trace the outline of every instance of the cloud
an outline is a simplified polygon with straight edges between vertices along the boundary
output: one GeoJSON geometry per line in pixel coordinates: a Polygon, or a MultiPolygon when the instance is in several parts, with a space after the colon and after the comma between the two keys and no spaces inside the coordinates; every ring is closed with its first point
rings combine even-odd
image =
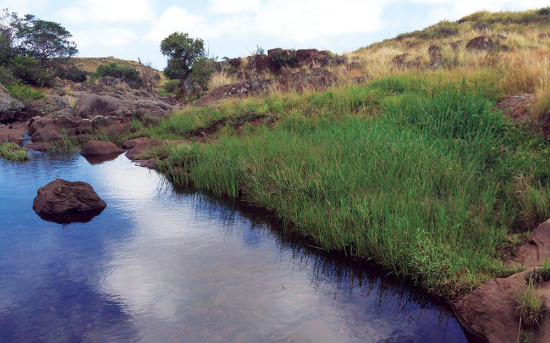
{"type": "Polygon", "coordinates": [[[0,0],[0,10],[7,9],[11,12],[16,12],[20,15],[29,14],[33,14],[33,10],[40,8],[44,8],[48,4],[48,0],[0,0]]]}
{"type": "Polygon", "coordinates": [[[145,40],[156,41],[160,41],[165,38],[170,34],[177,31],[187,33],[192,37],[209,38],[213,33],[213,26],[208,23],[208,19],[206,17],[195,15],[180,7],[175,6],[167,9],[161,17],[153,22],[152,28],[144,37],[145,40]]]}
{"type": "Polygon", "coordinates": [[[210,3],[208,7],[209,11],[215,14],[233,14],[247,12],[252,12],[256,11],[260,8],[261,2],[260,0],[209,0],[210,3]]]}
{"type": "Polygon", "coordinates": [[[129,44],[136,40],[137,36],[132,30],[120,27],[121,28],[110,28],[92,29],[74,34],[74,38],[80,48],[81,47],[100,46],[117,47],[124,46],[129,44]]]}
{"type": "Polygon", "coordinates": [[[174,31],[188,32],[192,37],[199,37],[207,39],[223,36],[230,36],[237,39],[259,34],[284,40],[290,43],[298,43],[327,36],[336,36],[344,34],[372,32],[382,30],[386,25],[380,18],[383,8],[380,3],[372,0],[342,0],[338,2],[331,0],[269,0],[261,2],[256,0],[238,0],[234,2],[223,0],[211,0],[209,9],[215,7],[217,12],[211,17],[192,14],[185,9],[177,6],[169,9],[157,20],[153,23],[152,28],[144,39],[160,41],[174,31]]]}
{"type": "Polygon", "coordinates": [[[153,12],[150,0],[80,0],[73,6],[62,9],[58,11],[58,16],[65,21],[76,22],[140,22],[153,20],[153,12]]]}

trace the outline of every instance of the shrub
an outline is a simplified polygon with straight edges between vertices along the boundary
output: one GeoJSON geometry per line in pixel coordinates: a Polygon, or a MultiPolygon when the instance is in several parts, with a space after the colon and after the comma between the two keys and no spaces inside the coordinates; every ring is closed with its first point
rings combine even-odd
{"type": "Polygon", "coordinates": [[[102,65],[97,68],[97,74],[103,77],[108,76],[116,78],[121,80],[127,83],[133,87],[139,87],[143,86],[143,83],[136,68],[128,66],[119,65],[115,63],[111,63],[107,65],[102,65]]]}
{"type": "Polygon", "coordinates": [[[164,89],[167,93],[176,94],[180,80],[178,79],[173,79],[175,80],[170,80],[165,83],[164,85],[164,89]]]}
{"type": "Polygon", "coordinates": [[[79,83],[86,81],[88,74],[89,73],[75,66],[71,66],[72,67],[59,69],[56,76],[58,76],[62,79],[68,80],[79,83]]]}
{"type": "Polygon", "coordinates": [[[0,81],[4,86],[8,87],[16,83],[16,79],[10,69],[3,67],[0,66],[0,81]]]}
{"type": "Polygon", "coordinates": [[[31,85],[40,86],[46,86],[50,84],[55,74],[56,73],[41,66],[39,61],[34,58],[25,56],[21,56],[12,60],[9,66],[14,76],[18,78],[24,82],[31,85]]]}

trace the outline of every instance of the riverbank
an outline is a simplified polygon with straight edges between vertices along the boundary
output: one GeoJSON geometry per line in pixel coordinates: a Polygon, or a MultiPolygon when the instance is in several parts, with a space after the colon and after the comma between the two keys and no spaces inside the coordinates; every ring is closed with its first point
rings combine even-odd
{"type": "Polygon", "coordinates": [[[190,108],[138,133],[160,139],[179,139],[186,137],[195,143],[156,148],[158,167],[176,182],[235,197],[271,211],[294,230],[313,239],[322,249],[343,251],[350,257],[373,260],[395,275],[409,279],[432,294],[449,301],[458,299],[491,278],[510,275],[518,270],[504,265],[535,226],[549,217],[548,202],[550,190],[547,184],[550,169],[545,161],[550,157],[549,147],[544,138],[506,119],[479,85],[465,78],[461,84],[445,82],[435,73],[430,76],[406,74],[382,78],[363,86],[346,87],[319,93],[274,95],[206,108],[190,108]]]}

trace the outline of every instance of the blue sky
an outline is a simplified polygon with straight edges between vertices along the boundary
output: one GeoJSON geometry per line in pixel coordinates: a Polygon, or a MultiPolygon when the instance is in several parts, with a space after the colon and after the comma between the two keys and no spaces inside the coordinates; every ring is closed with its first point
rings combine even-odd
{"type": "Polygon", "coordinates": [[[435,0],[337,0],[213,0],[191,1],[159,0],[0,0],[0,8],[7,8],[20,14],[33,14],[42,19],[60,23],[72,33],[80,51],[79,56],[92,57],[113,56],[126,59],[151,61],[155,67],[162,69],[167,61],[159,52],[160,41],[171,33],[177,31],[189,33],[193,37],[199,37],[205,40],[211,55],[221,57],[247,56],[258,45],[266,50],[274,47],[327,49],[337,53],[355,50],[374,42],[393,37],[398,34],[424,28],[445,19],[455,20],[479,10],[497,11],[535,9],[548,6],[548,0],[497,1],[493,0],[461,1],[435,0]]]}

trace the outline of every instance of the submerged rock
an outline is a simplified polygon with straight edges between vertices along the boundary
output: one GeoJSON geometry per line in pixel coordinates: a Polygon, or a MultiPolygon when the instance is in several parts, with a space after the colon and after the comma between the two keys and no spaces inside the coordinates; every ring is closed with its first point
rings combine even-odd
{"type": "Polygon", "coordinates": [[[33,209],[42,219],[64,224],[74,222],[87,222],[102,212],[107,205],[97,194],[89,184],[81,181],[72,182],[60,179],[57,179],[38,189],[37,194],[33,202],[33,209]]]}

